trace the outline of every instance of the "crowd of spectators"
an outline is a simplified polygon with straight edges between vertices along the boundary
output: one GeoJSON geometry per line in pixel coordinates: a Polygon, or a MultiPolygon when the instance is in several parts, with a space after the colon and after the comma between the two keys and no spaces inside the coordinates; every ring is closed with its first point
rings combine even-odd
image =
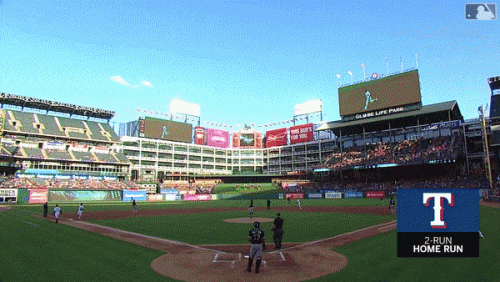
{"type": "Polygon", "coordinates": [[[354,182],[350,183],[345,183],[327,182],[319,185],[318,190],[333,190],[341,192],[352,191],[395,191],[398,189],[463,189],[488,189],[488,183],[485,178],[468,176],[469,177],[453,177],[449,176],[447,177],[437,177],[426,179],[413,179],[394,181],[380,182],[358,183],[354,182]]]}
{"type": "Polygon", "coordinates": [[[4,179],[0,183],[0,188],[19,189],[40,189],[85,190],[89,189],[94,190],[135,190],[140,189],[140,186],[132,182],[125,182],[116,180],[96,179],[78,179],[74,178],[66,179],[58,179],[28,178],[20,178],[12,176],[4,179]]]}
{"type": "Polygon", "coordinates": [[[432,161],[449,161],[457,159],[459,152],[459,146],[454,146],[454,144],[458,144],[462,141],[460,133],[449,136],[443,136],[427,139],[422,138],[415,140],[405,140],[393,143],[385,143],[371,144],[363,146],[356,146],[350,147],[347,151],[342,152],[337,148],[320,163],[316,168],[345,169],[350,169],[356,167],[366,167],[391,164],[403,165],[418,164],[426,163],[432,161]]]}

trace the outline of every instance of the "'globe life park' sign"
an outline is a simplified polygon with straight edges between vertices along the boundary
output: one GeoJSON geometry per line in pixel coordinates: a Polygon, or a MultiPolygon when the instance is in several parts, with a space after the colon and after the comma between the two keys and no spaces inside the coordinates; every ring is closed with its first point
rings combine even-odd
{"type": "Polygon", "coordinates": [[[417,110],[421,108],[421,106],[419,105],[408,105],[406,106],[401,106],[395,107],[379,110],[368,112],[355,114],[355,115],[348,116],[343,118],[344,121],[357,120],[376,117],[380,116],[384,116],[393,114],[406,112],[408,111],[417,110]]]}

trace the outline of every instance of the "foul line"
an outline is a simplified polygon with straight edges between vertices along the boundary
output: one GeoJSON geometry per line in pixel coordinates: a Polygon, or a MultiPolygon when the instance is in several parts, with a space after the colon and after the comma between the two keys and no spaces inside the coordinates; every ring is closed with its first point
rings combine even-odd
{"type": "Polygon", "coordinates": [[[205,248],[178,241],[170,240],[162,238],[146,235],[128,231],[118,229],[110,227],[99,225],[81,221],[73,221],[73,223],[77,222],[80,224],[88,225],[90,226],[97,227],[113,231],[120,233],[123,233],[139,237],[147,238],[150,239],[160,241],[171,244],[180,245],[202,250],[207,251],[226,254],[226,252],[215,250],[205,248]]]}
{"type": "MultiPolygon", "coordinates": [[[[380,224],[368,227],[350,232],[338,235],[328,238],[318,240],[305,243],[300,245],[294,246],[287,248],[279,250],[281,251],[285,251],[305,246],[314,244],[333,239],[338,238],[352,234],[370,229],[389,224],[391,225],[397,222],[398,221],[390,221],[392,222],[387,222],[380,224]]],[[[270,253],[274,253],[278,251],[272,251],[274,252],[270,252],[270,253]]]]}

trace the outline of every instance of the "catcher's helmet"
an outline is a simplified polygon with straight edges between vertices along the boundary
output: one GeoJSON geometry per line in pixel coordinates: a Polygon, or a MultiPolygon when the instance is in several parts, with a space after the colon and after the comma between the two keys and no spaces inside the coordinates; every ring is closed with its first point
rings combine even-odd
{"type": "Polygon", "coordinates": [[[260,228],[260,222],[257,221],[253,223],[254,228],[260,228]]]}

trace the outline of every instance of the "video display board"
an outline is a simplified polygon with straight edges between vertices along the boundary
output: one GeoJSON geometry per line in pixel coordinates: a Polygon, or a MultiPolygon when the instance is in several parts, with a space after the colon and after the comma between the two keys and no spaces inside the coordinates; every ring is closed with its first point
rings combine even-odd
{"type": "Polygon", "coordinates": [[[261,148],[263,147],[263,143],[262,132],[233,132],[233,138],[232,136],[233,142],[232,148],[236,148],[261,148]]]}
{"type": "Polygon", "coordinates": [[[338,91],[340,115],[345,116],[376,111],[384,109],[388,109],[387,114],[403,111],[394,108],[405,105],[421,103],[421,97],[418,70],[408,72],[394,75],[357,84],[339,88],[338,91]]]}
{"type": "Polygon", "coordinates": [[[292,127],[290,127],[290,144],[294,144],[313,141],[313,123],[307,123],[309,124],[300,125],[292,127]]]}
{"type": "Polygon", "coordinates": [[[230,143],[229,136],[229,132],[227,131],[216,129],[208,128],[207,131],[207,145],[210,146],[220,148],[228,148],[230,143]]]}
{"type": "Polygon", "coordinates": [[[147,117],[140,120],[139,127],[139,131],[140,137],[173,141],[189,143],[192,143],[192,125],[188,123],[185,123],[153,118],[147,117]]]}
{"type": "Polygon", "coordinates": [[[287,129],[285,128],[282,128],[278,129],[266,131],[266,148],[268,148],[278,146],[282,146],[287,145],[287,129]]]}
{"type": "Polygon", "coordinates": [[[249,133],[251,134],[246,133],[242,133],[240,136],[240,147],[251,147],[255,146],[255,137],[254,133],[249,133]]]}

